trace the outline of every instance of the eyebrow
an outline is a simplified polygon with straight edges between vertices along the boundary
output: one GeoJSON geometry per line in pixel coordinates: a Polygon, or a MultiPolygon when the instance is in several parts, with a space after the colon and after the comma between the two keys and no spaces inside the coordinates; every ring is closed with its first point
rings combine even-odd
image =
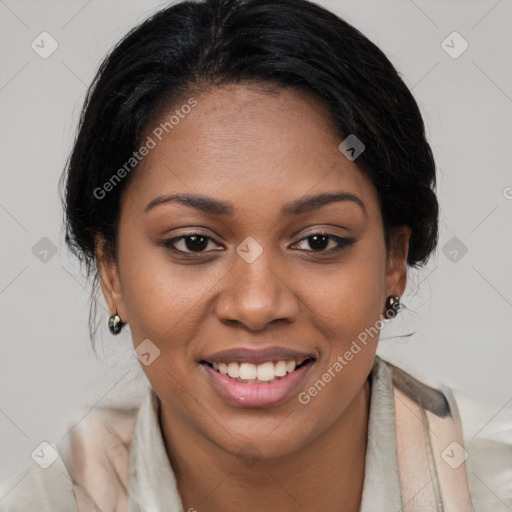
{"type": "MultiPolygon", "coordinates": [[[[231,203],[218,200],[206,196],[191,194],[172,194],[174,195],[159,196],[150,201],[143,211],[145,213],[160,205],[174,202],[197,209],[205,213],[215,215],[233,215],[234,208],[231,203]]],[[[350,193],[339,191],[341,192],[330,192],[304,197],[291,202],[281,208],[281,215],[300,215],[334,202],[348,201],[357,204],[363,211],[366,217],[367,213],[365,203],[358,197],[350,193]]]]}

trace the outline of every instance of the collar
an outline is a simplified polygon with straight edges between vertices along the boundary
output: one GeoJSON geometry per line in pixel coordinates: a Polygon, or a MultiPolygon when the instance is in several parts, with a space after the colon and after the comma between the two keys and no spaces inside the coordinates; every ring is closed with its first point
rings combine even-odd
{"type": "Polygon", "coordinates": [[[401,493],[396,447],[396,433],[394,396],[392,379],[385,362],[376,355],[370,375],[371,391],[368,427],[367,447],[365,461],[365,472],[360,512],[383,512],[391,510],[402,510],[401,493]]]}

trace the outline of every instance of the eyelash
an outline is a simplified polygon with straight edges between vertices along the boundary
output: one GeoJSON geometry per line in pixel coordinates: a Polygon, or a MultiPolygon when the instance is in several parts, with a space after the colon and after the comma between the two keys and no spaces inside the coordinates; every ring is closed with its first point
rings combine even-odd
{"type": "MultiPolygon", "coordinates": [[[[353,238],[346,238],[323,232],[315,232],[304,237],[294,244],[295,245],[308,239],[319,235],[335,241],[338,245],[336,247],[325,250],[305,250],[309,253],[326,254],[331,254],[340,251],[353,245],[357,241],[353,238]]],[[[173,245],[180,241],[194,236],[198,236],[206,239],[210,241],[214,240],[210,237],[200,232],[192,232],[180,236],[163,241],[161,245],[172,251],[182,254],[191,255],[191,257],[197,257],[208,252],[206,251],[183,251],[175,248],[173,245]]]]}

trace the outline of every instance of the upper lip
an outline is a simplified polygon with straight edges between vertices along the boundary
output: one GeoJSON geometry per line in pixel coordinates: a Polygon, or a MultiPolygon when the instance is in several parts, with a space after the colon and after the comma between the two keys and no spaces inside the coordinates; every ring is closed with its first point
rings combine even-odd
{"type": "Polygon", "coordinates": [[[281,360],[288,361],[292,360],[301,362],[311,358],[316,359],[317,357],[313,352],[301,352],[283,347],[274,346],[262,349],[254,349],[242,347],[220,351],[204,357],[201,362],[214,363],[225,363],[236,362],[240,363],[247,362],[255,365],[264,363],[268,361],[279,361],[281,360]]]}

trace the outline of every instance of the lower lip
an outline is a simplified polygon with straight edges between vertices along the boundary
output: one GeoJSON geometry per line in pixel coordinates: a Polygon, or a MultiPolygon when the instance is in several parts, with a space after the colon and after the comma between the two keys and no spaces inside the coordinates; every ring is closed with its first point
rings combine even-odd
{"type": "Polygon", "coordinates": [[[310,369],[313,365],[315,361],[311,360],[297,369],[272,383],[247,383],[239,382],[215,370],[211,367],[203,363],[202,365],[206,372],[212,385],[220,395],[235,406],[253,408],[275,406],[282,402],[292,395],[299,387],[310,369]]]}

